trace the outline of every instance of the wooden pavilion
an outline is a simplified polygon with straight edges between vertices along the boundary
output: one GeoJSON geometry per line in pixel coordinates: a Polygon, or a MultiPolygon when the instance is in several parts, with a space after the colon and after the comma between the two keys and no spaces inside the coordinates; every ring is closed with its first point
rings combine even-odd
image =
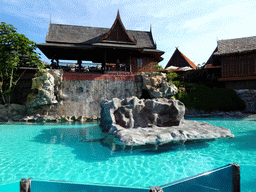
{"type": "Polygon", "coordinates": [[[235,39],[221,40],[217,42],[217,47],[213,53],[209,60],[209,65],[210,63],[214,66],[221,66],[221,76],[218,80],[225,83],[225,87],[235,89],[256,89],[256,35],[251,37],[239,38],[235,39]]]}
{"type": "Polygon", "coordinates": [[[164,54],[164,52],[157,49],[156,44],[153,39],[151,28],[150,31],[144,31],[126,30],[122,22],[122,21],[118,10],[116,18],[111,28],[103,28],[82,26],[55,24],[50,23],[49,29],[46,38],[46,43],[37,44],[38,48],[52,61],[52,67],[59,67],[59,60],[76,60],[79,67],[79,71],[82,71],[82,61],[90,61],[101,64],[101,70],[104,74],[108,71],[119,71],[121,70],[134,73],[145,72],[154,70],[154,66],[164,59],[160,56],[164,54]]]}

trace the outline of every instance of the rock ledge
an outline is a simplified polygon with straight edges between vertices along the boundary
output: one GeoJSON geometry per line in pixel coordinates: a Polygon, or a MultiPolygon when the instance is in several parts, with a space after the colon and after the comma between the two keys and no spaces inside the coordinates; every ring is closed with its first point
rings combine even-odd
{"type": "Polygon", "coordinates": [[[205,122],[200,122],[189,120],[184,120],[182,124],[178,126],[164,127],[158,127],[156,126],[144,128],[138,127],[140,128],[134,128],[126,129],[118,125],[113,125],[108,134],[112,134],[118,137],[118,141],[116,141],[117,144],[122,145],[134,146],[150,144],[155,144],[159,145],[167,143],[173,143],[189,141],[198,140],[207,140],[221,138],[229,138],[234,136],[229,129],[221,127],[217,127],[205,122]]]}
{"type": "Polygon", "coordinates": [[[164,98],[158,98],[145,100],[134,97],[122,99],[115,98],[111,100],[106,100],[101,103],[101,117],[100,126],[102,130],[114,136],[113,139],[113,143],[121,145],[134,146],[150,144],[159,145],[167,143],[186,142],[184,141],[202,140],[204,141],[219,138],[227,138],[234,137],[229,129],[221,127],[217,127],[205,122],[200,122],[188,120],[184,120],[185,108],[184,104],[177,100],[172,98],[168,99],[164,98]]]}

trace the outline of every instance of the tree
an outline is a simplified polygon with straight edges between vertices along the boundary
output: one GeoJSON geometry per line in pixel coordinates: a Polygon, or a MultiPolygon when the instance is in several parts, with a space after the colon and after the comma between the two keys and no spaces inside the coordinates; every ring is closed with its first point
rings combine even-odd
{"type": "Polygon", "coordinates": [[[37,66],[42,69],[43,63],[40,62],[40,57],[35,51],[36,47],[36,43],[30,40],[23,34],[19,34],[14,27],[10,24],[6,24],[5,22],[1,22],[0,27],[0,92],[4,103],[10,103],[11,95],[13,87],[17,84],[18,81],[25,71],[18,70],[19,67],[24,66],[37,66]]]}
{"type": "Polygon", "coordinates": [[[204,69],[203,68],[205,64],[205,62],[201,63],[203,64],[198,64],[197,67],[198,71],[200,69],[204,69]]]}
{"type": "Polygon", "coordinates": [[[159,65],[154,65],[154,68],[159,72],[160,72],[164,71],[163,67],[159,65]]]}

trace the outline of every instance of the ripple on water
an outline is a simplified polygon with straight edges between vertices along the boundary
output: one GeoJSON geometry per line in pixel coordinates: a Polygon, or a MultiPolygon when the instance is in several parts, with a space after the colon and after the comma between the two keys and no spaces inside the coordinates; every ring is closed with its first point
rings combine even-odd
{"type": "Polygon", "coordinates": [[[111,152],[111,150],[103,146],[98,142],[92,142],[80,143],[79,126],[68,128],[71,126],[56,126],[29,125],[20,127],[9,125],[4,128],[0,126],[0,184],[16,181],[24,178],[33,177],[39,179],[49,179],[93,183],[100,183],[120,185],[146,187],[165,184],[171,182],[225,165],[229,163],[248,164],[256,164],[256,143],[254,139],[256,135],[256,122],[236,121],[220,121],[211,119],[209,122],[215,125],[230,128],[235,137],[230,139],[222,139],[211,142],[203,143],[190,143],[183,145],[177,145],[164,149],[162,153],[158,151],[149,150],[123,151],[111,152]],[[65,137],[68,133],[72,133],[72,137],[65,137]],[[76,129],[75,133],[71,132],[76,129]]]}

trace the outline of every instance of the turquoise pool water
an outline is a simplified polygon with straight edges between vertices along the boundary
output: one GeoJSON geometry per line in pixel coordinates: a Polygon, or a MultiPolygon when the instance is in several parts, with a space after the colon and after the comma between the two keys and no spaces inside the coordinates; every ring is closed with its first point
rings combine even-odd
{"type": "Polygon", "coordinates": [[[43,179],[58,180],[119,185],[145,187],[165,184],[171,182],[225,165],[231,163],[237,163],[241,165],[255,165],[256,161],[256,139],[256,121],[251,120],[225,119],[196,119],[199,121],[205,121],[217,126],[230,128],[235,137],[230,139],[220,139],[212,142],[194,143],[172,146],[164,146],[157,151],[149,148],[119,150],[114,152],[108,147],[104,145],[99,141],[94,142],[86,141],[85,134],[93,134],[93,130],[98,130],[98,124],[7,124],[0,124],[0,185],[13,182],[18,181],[22,178],[32,177],[38,179],[43,179]],[[88,129],[92,130],[88,133],[88,129]]]}

